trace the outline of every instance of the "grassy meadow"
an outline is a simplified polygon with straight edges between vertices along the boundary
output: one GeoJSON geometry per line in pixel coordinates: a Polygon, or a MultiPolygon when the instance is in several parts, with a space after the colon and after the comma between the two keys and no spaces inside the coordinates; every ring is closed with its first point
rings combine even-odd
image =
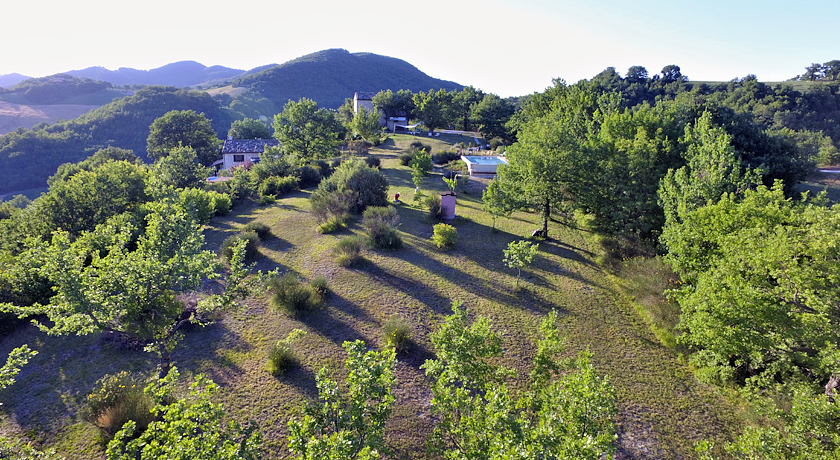
{"type": "MultiPolygon", "coordinates": [[[[474,178],[457,194],[457,246],[442,252],[431,243],[433,221],[413,201],[414,190],[409,167],[401,166],[396,157],[415,137],[395,136],[371,152],[382,159],[382,170],[390,182],[389,201],[398,190],[403,203],[394,204],[401,218],[400,233],[405,247],[394,251],[365,250],[363,263],[347,269],[336,263],[331,251],[341,237],[362,232],[358,215],[344,231],[320,235],[308,204],[309,190],[299,191],[264,207],[250,200],[239,204],[229,216],[212,220],[205,231],[207,248],[216,251],[224,239],[251,221],[266,223],[273,234],[262,243],[256,269],[295,273],[307,281],[319,275],[326,277],[333,293],[322,307],[294,317],[272,311],[264,295],[248,298],[243,307],[206,328],[190,328],[172,356],[185,384],[194,374],[205,373],[223,388],[219,395],[233,419],[258,421],[265,436],[264,445],[271,459],[287,458],[286,427],[289,418],[300,415],[303,401],[316,397],[315,374],[322,366],[343,374],[343,341],[361,339],[374,348],[384,347],[383,324],[396,314],[413,328],[413,345],[398,357],[396,400],[385,436],[395,459],[425,459],[425,442],[432,430],[430,383],[419,367],[434,354],[428,338],[455,301],[463,302],[472,315],[486,315],[505,338],[505,364],[527,376],[535,350],[539,321],[552,309],[558,310],[569,356],[589,348],[598,372],[608,375],[618,394],[619,459],[693,458],[693,444],[700,439],[727,440],[742,425],[739,408],[696,379],[676,351],[663,345],[648,324],[674,322],[672,317],[642,318],[635,303],[644,293],[632,294],[632,277],[610,273],[595,262],[603,251],[597,235],[553,223],[532,267],[522,270],[521,290],[515,291],[516,272],[502,265],[502,252],[509,242],[525,238],[540,225],[536,214],[520,213],[498,220],[494,232],[490,216],[481,210],[481,191],[487,182],[474,178]],[[275,378],[266,370],[269,348],[297,327],[307,332],[294,346],[302,365],[275,378]]],[[[71,459],[102,458],[104,447],[97,429],[79,416],[79,409],[98,378],[124,369],[152,373],[157,360],[151,354],[120,348],[106,336],[48,337],[31,326],[22,326],[0,340],[0,354],[24,343],[41,352],[21,371],[16,384],[0,393],[0,434],[30,440],[39,447],[53,447],[71,459]]],[[[446,190],[440,174],[430,174],[421,188],[426,193],[446,190]]],[[[443,139],[423,137],[436,150],[449,146],[443,139]]],[[[662,299],[647,299],[653,306],[662,299]]]]}

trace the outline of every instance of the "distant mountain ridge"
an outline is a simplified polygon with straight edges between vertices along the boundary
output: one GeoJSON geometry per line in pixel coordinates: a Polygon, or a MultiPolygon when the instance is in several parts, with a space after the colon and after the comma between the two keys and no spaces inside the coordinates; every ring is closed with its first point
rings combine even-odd
{"type": "Polygon", "coordinates": [[[282,107],[288,100],[297,100],[304,96],[313,100],[321,106],[336,109],[344,103],[345,98],[352,97],[356,91],[373,92],[388,89],[394,90],[407,89],[414,92],[444,89],[451,91],[463,89],[463,85],[454,82],[432,78],[404,60],[370,53],[352,53],[343,49],[330,49],[310,54],[235,80],[232,86],[248,88],[252,91],[282,107]]]}
{"type": "Polygon", "coordinates": [[[217,65],[208,67],[195,61],[180,61],[149,70],[139,70],[131,68],[120,68],[116,70],[109,70],[103,67],[99,66],[78,70],[72,70],[64,73],[75,77],[106,81],[118,86],[127,84],[156,85],[184,87],[196,86],[208,81],[230,79],[246,74],[246,71],[217,65]]]}
{"type": "Polygon", "coordinates": [[[9,88],[16,85],[22,81],[29,79],[30,77],[17,73],[12,73],[10,74],[0,75],[0,88],[9,88]]]}

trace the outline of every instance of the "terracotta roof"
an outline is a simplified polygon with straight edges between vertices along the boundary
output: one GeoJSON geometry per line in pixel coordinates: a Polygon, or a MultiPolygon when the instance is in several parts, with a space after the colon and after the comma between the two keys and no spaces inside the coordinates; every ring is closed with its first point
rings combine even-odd
{"type": "Polygon", "coordinates": [[[231,153],[263,153],[266,146],[275,147],[279,145],[279,141],[275,139],[239,139],[235,140],[225,140],[222,149],[222,154],[231,153]]]}

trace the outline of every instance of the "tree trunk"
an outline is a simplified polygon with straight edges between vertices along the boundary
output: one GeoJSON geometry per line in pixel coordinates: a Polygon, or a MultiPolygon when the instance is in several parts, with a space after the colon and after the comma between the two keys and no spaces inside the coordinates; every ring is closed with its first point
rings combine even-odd
{"type": "Polygon", "coordinates": [[[550,200],[546,197],[544,204],[543,215],[543,220],[542,237],[548,240],[548,219],[549,221],[551,211],[550,200]]]}
{"type": "Polygon", "coordinates": [[[159,360],[159,379],[162,379],[167,376],[171,368],[171,352],[164,346],[158,348],[159,360]]]}

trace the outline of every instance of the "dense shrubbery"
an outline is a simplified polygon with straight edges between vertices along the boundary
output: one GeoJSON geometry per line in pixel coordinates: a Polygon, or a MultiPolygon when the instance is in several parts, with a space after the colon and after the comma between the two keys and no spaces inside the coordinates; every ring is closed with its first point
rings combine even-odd
{"type": "Polygon", "coordinates": [[[399,353],[406,352],[411,345],[413,333],[411,326],[402,318],[396,315],[391,315],[383,326],[383,333],[387,344],[395,349],[399,353]]]}
{"type": "Polygon", "coordinates": [[[298,179],[292,176],[281,177],[271,176],[262,181],[258,187],[258,192],[260,196],[266,196],[270,195],[276,197],[280,197],[298,189],[298,179]]]}
{"type": "Polygon", "coordinates": [[[432,156],[432,159],[435,164],[443,165],[451,162],[460,159],[461,154],[453,150],[444,150],[432,156]]]}
{"type": "Polygon", "coordinates": [[[398,249],[402,247],[402,240],[397,229],[399,222],[399,216],[394,207],[370,207],[364,212],[363,219],[363,225],[367,231],[370,242],[374,247],[385,249],[398,249]]]}
{"type": "Polygon", "coordinates": [[[146,385],[146,379],[131,373],[124,371],[114,375],[106,375],[98,381],[92,393],[88,395],[83,413],[84,418],[98,427],[109,440],[131,419],[136,423],[138,431],[142,432],[155,418],[151,411],[154,402],[143,391],[146,385]]]}
{"type": "Polygon", "coordinates": [[[328,196],[337,193],[343,195],[341,201],[348,203],[348,211],[352,213],[361,213],[369,206],[383,206],[387,204],[387,197],[388,181],[379,169],[372,168],[362,161],[356,159],[352,159],[342,163],[330,177],[321,182],[318,188],[311,196],[311,203],[316,216],[326,217],[337,216],[337,212],[330,211],[330,207],[335,207],[336,196],[332,197],[328,196]]]}
{"type": "Polygon", "coordinates": [[[292,273],[288,273],[282,277],[275,277],[268,281],[269,292],[271,296],[269,302],[272,307],[277,311],[289,314],[299,314],[319,306],[323,303],[324,297],[319,291],[309,285],[302,283],[296,275],[292,273]]]}
{"type": "Polygon", "coordinates": [[[236,243],[242,240],[246,241],[245,252],[245,259],[252,262],[259,254],[260,239],[256,232],[252,231],[245,231],[245,232],[231,236],[225,239],[221,246],[220,251],[225,260],[231,260],[233,253],[233,249],[236,243]]]}
{"type": "Polygon", "coordinates": [[[436,247],[441,249],[453,247],[457,240],[457,230],[453,226],[443,223],[434,224],[432,240],[436,247]]]}
{"type": "Polygon", "coordinates": [[[244,233],[252,232],[256,233],[260,240],[264,240],[271,234],[271,230],[269,226],[262,222],[252,221],[245,225],[242,230],[244,233]]]}
{"type": "Polygon", "coordinates": [[[357,263],[361,260],[361,251],[364,245],[364,241],[362,237],[353,235],[355,236],[348,236],[340,239],[333,250],[333,253],[336,257],[336,262],[340,265],[347,267],[351,266],[357,263]]]}
{"type": "Polygon", "coordinates": [[[428,215],[430,219],[436,220],[440,220],[444,219],[445,215],[444,209],[443,209],[440,196],[436,195],[432,195],[425,198],[424,203],[428,211],[428,215]]]}

